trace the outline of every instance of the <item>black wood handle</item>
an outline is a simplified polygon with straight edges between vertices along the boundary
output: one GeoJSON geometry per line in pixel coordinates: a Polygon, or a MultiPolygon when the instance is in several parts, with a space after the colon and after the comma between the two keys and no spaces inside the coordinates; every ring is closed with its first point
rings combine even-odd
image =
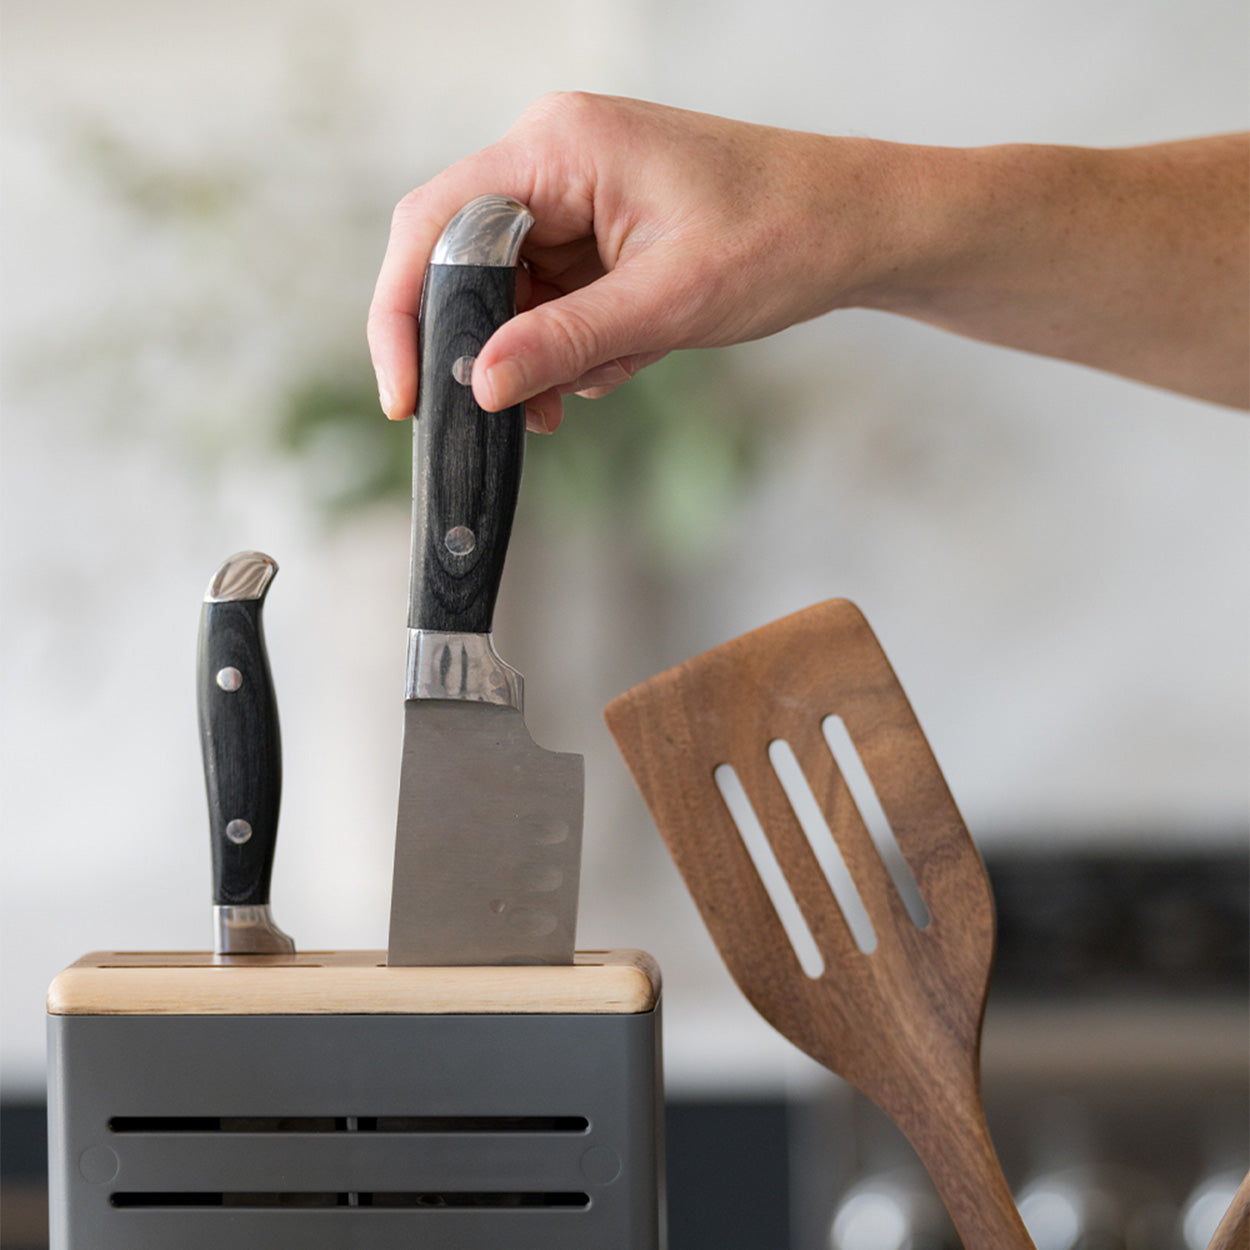
{"type": "Polygon", "coordinates": [[[420,317],[418,402],[414,433],[413,514],[409,625],[412,629],[489,634],[513,521],[521,477],[525,431],[524,404],[494,414],[485,411],[476,404],[468,381],[472,361],[495,330],[514,314],[516,271],[514,267],[433,263],[427,270],[420,317]]]}
{"type": "Polygon", "coordinates": [[[262,608],[267,579],[257,598],[204,602],[201,617],[198,657],[198,716],[210,821],[215,904],[252,905],[268,903],[281,793],[281,750],[277,709],[262,627],[262,608]]]}

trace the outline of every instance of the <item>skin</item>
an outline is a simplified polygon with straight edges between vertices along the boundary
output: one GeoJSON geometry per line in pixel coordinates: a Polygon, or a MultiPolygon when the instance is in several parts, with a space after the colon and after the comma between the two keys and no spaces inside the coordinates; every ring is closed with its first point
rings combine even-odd
{"type": "Polygon", "coordinates": [[[757,126],[636,101],[581,94],[558,94],[537,100],[500,141],[451,167],[399,202],[369,315],[368,336],[383,409],[393,420],[411,416],[417,396],[416,317],[424,271],[437,236],[460,206],[481,193],[508,193],[528,205],[537,221],[523,246],[517,317],[498,330],[477,356],[472,385],[478,403],[492,412],[525,401],[529,428],[549,432],[559,426],[563,394],[603,395],[672,350],[747,342],[836,309],[858,307],[892,312],[976,339],[1084,364],[1223,405],[1250,406],[1250,142],[1241,134],[1121,149],[1020,145],[956,149],[834,137],[757,126]]]}

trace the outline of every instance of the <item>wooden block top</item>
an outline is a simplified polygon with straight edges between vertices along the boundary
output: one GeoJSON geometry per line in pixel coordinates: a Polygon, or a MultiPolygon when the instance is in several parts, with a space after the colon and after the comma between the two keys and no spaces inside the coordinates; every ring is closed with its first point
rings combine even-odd
{"type": "Polygon", "coordinates": [[[46,1011],[53,1015],[597,1014],[635,1014],[653,1010],[660,999],[660,969],[650,956],[634,949],[602,952],[579,952],[571,966],[477,967],[387,967],[385,951],[307,951],[290,955],[216,956],[207,952],[91,952],[60,973],[49,988],[46,1011]]]}

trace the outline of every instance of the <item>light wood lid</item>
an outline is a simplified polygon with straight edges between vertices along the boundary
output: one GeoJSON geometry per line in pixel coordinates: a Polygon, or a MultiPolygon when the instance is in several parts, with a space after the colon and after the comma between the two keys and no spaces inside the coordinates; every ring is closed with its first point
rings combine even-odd
{"type": "Polygon", "coordinates": [[[216,957],[208,952],[92,952],[56,976],[47,996],[47,1013],[55,1015],[450,1014],[635,1014],[652,1010],[659,1000],[661,981],[657,963],[640,950],[579,952],[571,966],[479,967],[387,967],[385,951],[308,951],[290,955],[216,957]]]}

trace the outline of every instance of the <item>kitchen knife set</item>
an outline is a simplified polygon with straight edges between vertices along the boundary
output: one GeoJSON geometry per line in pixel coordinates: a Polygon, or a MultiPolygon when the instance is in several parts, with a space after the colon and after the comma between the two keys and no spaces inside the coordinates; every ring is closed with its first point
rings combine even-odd
{"type": "Polygon", "coordinates": [[[422,302],[404,729],[389,943],[386,951],[299,950],[275,923],[268,903],[282,778],[278,719],[262,629],[262,609],[277,568],[268,555],[241,551],[216,570],[202,608],[198,663],[198,708],[211,829],[215,938],[213,952],[93,952],[60,973],[48,993],[49,1188],[52,1250],[402,1250],[421,1245],[447,1250],[660,1250],[663,1240],[662,1182],[663,1098],[659,969],[642,951],[573,952],[584,797],[582,758],[536,747],[523,724],[521,677],[495,654],[490,631],[520,481],[524,407],[493,415],[476,407],[469,385],[474,356],[513,310],[516,252],[532,218],[517,202],[495,195],[471,203],[449,224],[432,258],[422,302]]]}
{"type": "MultiPolygon", "coordinates": [[[[92,955],[60,975],[49,994],[49,1101],[54,1250],[92,1246],[429,1246],[657,1250],[663,1241],[658,1172],[662,1123],[657,970],[640,952],[573,955],[584,798],[582,757],[538,748],[524,726],[521,676],[497,656],[490,633],[521,477],[525,408],[484,413],[469,387],[475,355],[514,310],[515,264],[532,216],[516,200],[490,195],[467,204],[443,232],[426,275],[421,307],[404,731],[387,952],[300,952],[273,921],[268,900],[281,786],[280,732],[260,616],[277,564],[256,551],[231,556],[212,578],[201,615],[197,700],[211,825],[215,931],[213,957],[92,955]],[[203,1170],[219,1175],[205,1198],[203,1170]]],[[[606,709],[608,725],[729,970],[748,999],[787,1039],[876,1101],[913,1142],[969,1250],[1032,1248],[995,1155],[981,1108],[979,1050],[996,924],[986,873],[904,692],[867,623],[851,603],[832,600],[739,638],[629,690],[606,709]],[[848,748],[872,790],[851,792],[848,748]]]]}
{"type": "MultiPolygon", "coordinates": [[[[472,360],[497,327],[515,313],[516,256],[533,219],[522,205],[504,196],[485,196],[468,204],[443,231],[427,273],[421,307],[419,391],[414,433],[412,541],[403,745],[387,962],[392,965],[569,965],[573,960],[583,814],[583,758],[545,750],[533,743],[523,720],[523,677],[497,656],[490,632],[520,485],[525,433],[524,405],[488,414],[472,399],[472,360]]],[[[261,628],[261,605],[278,566],[266,555],[248,551],[229,558],[212,579],[203,607],[199,652],[199,714],[212,837],[217,954],[288,953],[294,945],[273,923],[268,900],[281,782],[280,741],[275,701],[261,628]]]]}

